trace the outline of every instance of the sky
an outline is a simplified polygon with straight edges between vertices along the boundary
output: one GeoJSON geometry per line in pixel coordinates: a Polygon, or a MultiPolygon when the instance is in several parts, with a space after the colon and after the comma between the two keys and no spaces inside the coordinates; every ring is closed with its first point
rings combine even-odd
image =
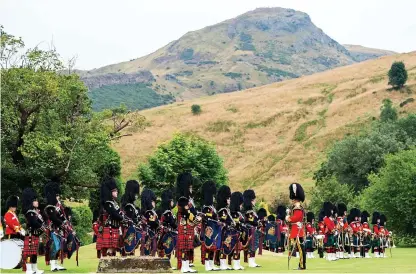
{"type": "Polygon", "coordinates": [[[71,0],[67,1],[47,0],[0,0],[0,21],[6,32],[23,38],[27,47],[39,46],[48,48],[52,42],[64,60],[77,56],[76,69],[91,69],[140,57],[152,52],[187,33],[234,17],[259,7],[277,7],[290,8],[308,13],[315,25],[341,44],[355,44],[400,52],[416,51],[416,1],[412,0],[347,0],[225,0],[100,0],[71,0]]]}

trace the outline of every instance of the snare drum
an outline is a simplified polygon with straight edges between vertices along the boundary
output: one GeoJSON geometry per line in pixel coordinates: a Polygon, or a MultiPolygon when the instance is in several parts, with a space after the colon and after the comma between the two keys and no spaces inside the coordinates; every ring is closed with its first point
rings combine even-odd
{"type": "Polygon", "coordinates": [[[22,257],[22,252],[24,244],[24,241],[19,239],[6,239],[8,240],[1,241],[0,244],[0,255],[1,259],[0,264],[0,269],[13,269],[17,267],[21,263],[22,257]]]}

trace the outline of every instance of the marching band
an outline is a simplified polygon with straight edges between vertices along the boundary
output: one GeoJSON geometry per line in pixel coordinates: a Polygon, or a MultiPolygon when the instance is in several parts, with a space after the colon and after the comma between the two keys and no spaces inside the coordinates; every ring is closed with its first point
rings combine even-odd
{"type": "MultiPolygon", "coordinates": [[[[306,211],[302,205],[305,199],[305,194],[301,184],[294,183],[289,186],[289,195],[292,202],[290,208],[280,205],[273,214],[262,208],[256,209],[256,193],[250,189],[240,192],[232,192],[228,186],[222,186],[217,189],[215,182],[207,181],[202,185],[201,192],[203,199],[201,210],[197,210],[193,200],[194,194],[193,187],[195,179],[189,171],[179,175],[176,182],[176,190],[170,189],[162,191],[160,207],[156,205],[157,197],[153,191],[145,188],[140,195],[140,183],[131,179],[127,183],[119,206],[117,185],[114,178],[106,178],[101,185],[100,206],[94,213],[92,225],[98,258],[110,256],[134,256],[138,248],[140,256],[158,256],[162,258],[176,257],[178,269],[183,273],[194,273],[194,248],[201,246],[201,264],[205,266],[205,271],[230,270],[244,270],[240,257],[243,251],[243,260],[249,268],[262,267],[256,263],[256,254],[261,256],[263,249],[274,253],[278,256],[287,250],[288,258],[288,267],[292,257],[300,258],[296,269],[302,270],[306,269],[306,259],[315,259],[314,252],[318,251],[319,258],[324,258],[329,261],[335,261],[339,259],[370,258],[370,250],[375,258],[386,257],[385,249],[392,246],[392,233],[387,231],[385,215],[374,212],[371,219],[372,229],[369,223],[370,214],[366,211],[361,212],[358,208],[351,208],[348,214],[346,205],[342,203],[334,204],[325,201],[316,221],[314,213],[306,211]],[[136,204],[140,197],[140,209],[136,204]]],[[[22,228],[16,213],[19,200],[17,196],[10,196],[6,204],[8,211],[4,216],[5,234],[1,228],[2,243],[21,247],[21,256],[18,263],[10,262],[11,268],[23,268],[27,274],[41,274],[37,261],[38,255],[45,255],[46,264],[51,266],[51,271],[64,271],[63,259],[70,259],[76,251],[76,261],[80,244],[71,221],[71,210],[63,205],[60,199],[61,191],[58,183],[52,182],[45,185],[44,192],[47,203],[45,208],[40,210],[37,193],[31,188],[24,189],[22,196],[23,213],[26,218],[26,230],[22,228]],[[39,248],[40,243],[44,244],[44,250],[39,248]]]]}

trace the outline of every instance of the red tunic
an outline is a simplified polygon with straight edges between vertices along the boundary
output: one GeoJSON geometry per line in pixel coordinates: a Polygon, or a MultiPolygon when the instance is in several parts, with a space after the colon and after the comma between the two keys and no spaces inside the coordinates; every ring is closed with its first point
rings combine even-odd
{"type": "Polygon", "coordinates": [[[323,221],[322,221],[318,223],[318,234],[323,235],[325,234],[325,225],[323,221]]]}
{"type": "Polygon", "coordinates": [[[323,222],[324,220],[325,228],[325,234],[328,233],[334,233],[335,228],[335,226],[336,228],[335,223],[333,219],[328,217],[324,217],[323,222]]]}
{"type": "Polygon", "coordinates": [[[379,227],[376,223],[373,227],[373,231],[375,235],[378,235],[379,233],[379,227]]]}
{"type": "Polygon", "coordinates": [[[14,234],[18,234],[21,229],[21,226],[17,216],[15,213],[9,210],[5,213],[4,218],[6,226],[5,234],[8,235],[14,234]]]}
{"type": "Polygon", "coordinates": [[[307,236],[311,236],[315,234],[316,230],[315,229],[312,225],[312,224],[308,222],[306,225],[307,236]]]}
{"type": "Polygon", "coordinates": [[[300,207],[295,207],[292,212],[292,216],[290,216],[288,221],[291,223],[290,239],[296,239],[297,237],[301,238],[305,236],[304,234],[303,223],[302,226],[298,226],[298,223],[302,223],[303,222],[304,214],[304,209],[299,206],[300,207]]]}

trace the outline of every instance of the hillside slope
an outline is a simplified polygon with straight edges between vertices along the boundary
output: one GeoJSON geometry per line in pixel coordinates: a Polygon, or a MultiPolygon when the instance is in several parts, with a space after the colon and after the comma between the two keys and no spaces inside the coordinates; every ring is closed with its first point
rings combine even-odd
{"type": "Polygon", "coordinates": [[[179,101],[203,96],[240,90],[310,74],[354,63],[355,61],[348,51],[313,24],[309,16],[305,13],[290,9],[278,8],[259,8],[232,19],[195,31],[190,32],[153,53],[143,57],[125,62],[111,65],[89,71],[79,71],[82,78],[91,90],[100,91],[100,87],[117,84],[124,85],[128,84],[145,83],[159,94],[167,94],[174,97],[179,101]]]}
{"type": "Polygon", "coordinates": [[[151,126],[141,133],[123,138],[113,146],[121,155],[123,168],[122,172],[125,179],[135,177],[138,163],[146,160],[159,143],[168,140],[176,131],[192,131],[215,143],[220,154],[224,158],[226,167],[229,171],[230,184],[233,190],[253,187],[261,197],[270,200],[280,191],[286,191],[287,184],[296,180],[307,186],[311,186],[313,173],[323,159],[326,149],[336,140],[341,138],[346,134],[361,131],[364,126],[368,126],[371,120],[378,117],[383,99],[390,98],[399,109],[402,114],[416,111],[416,103],[410,103],[401,108],[397,106],[407,98],[416,96],[416,51],[408,54],[384,57],[312,75],[233,93],[211,96],[147,110],[140,112],[150,120],[151,126]],[[407,86],[402,92],[389,92],[387,84],[387,72],[394,60],[403,60],[408,68],[409,78],[407,86]],[[200,104],[203,112],[200,116],[192,116],[191,111],[191,104],[200,104]]]}
{"type": "Polygon", "coordinates": [[[386,50],[371,48],[366,47],[358,45],[344,44],[343,46],[348,50],[355,61],[360,62],[372,59],[375,59],[383,56],[394,55],[398,53],[396,52],[386,50]]]}

